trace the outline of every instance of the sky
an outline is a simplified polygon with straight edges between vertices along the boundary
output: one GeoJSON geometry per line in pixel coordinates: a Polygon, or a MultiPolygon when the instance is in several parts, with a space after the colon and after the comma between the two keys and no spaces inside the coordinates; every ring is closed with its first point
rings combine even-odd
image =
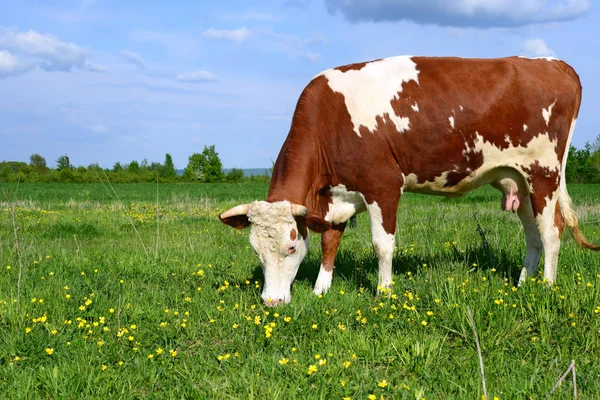
{"type": "Polygon", "coordinates": [[[163,163],[166,153],[171,154],[177,168],[184,168],[190,155],[214,144],[225,168],[248,168],[271,167],[288,133],[295,104],[303,88],[318,72],[340,65],[398,55],[459,56],[463,57],[552,56],[565,60],[579,73],[583,87],[583,99],[573,143],[578,149],[600,134],[600,9],[589,0],[222,0],[217,1],[93,0],[0,0],[0,160],[27,161],[32,153],[42,154],[52,168],[60,155],[67,154],[74,165],[98,164],[109,169],[117,162],[128,163],[133,160],[163,163]]]}

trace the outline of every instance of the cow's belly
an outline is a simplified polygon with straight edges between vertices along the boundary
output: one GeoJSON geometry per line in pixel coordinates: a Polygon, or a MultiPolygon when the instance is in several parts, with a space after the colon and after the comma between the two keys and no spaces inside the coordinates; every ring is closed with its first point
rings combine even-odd
{"type": "Polygon", "coordinates": [[[362,194],[357,191],[348,191],[344,185],[339,185],[331,188],[331,202],[325,217],[326,220],[334,224],[339,224],[345,222],[354,215],[366,210],[365,200],[362,194]]]}
{"type": "Polygon", "coordinates": [[[463,179],[456,185],[448,186],[446,177],[447,173],[443,173],[433,181],[419,182],[417,174],[409,174],[405,176],[405,181],[403,191],[423,194],[434,195],[449,197],[459,197],[486,184],[491,183],[492,179],[484,174],[478,175],[474,174],[463,179]]]}

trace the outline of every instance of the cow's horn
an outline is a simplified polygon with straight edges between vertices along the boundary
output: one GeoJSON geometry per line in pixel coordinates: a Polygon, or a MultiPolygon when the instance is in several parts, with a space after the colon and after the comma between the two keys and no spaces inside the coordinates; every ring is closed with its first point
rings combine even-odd
{"type": "Polygon", "coordinates": [[[241,215],[247,215],[249,207],[249,204],[243,204],[234,207],[225,212],[220,215],[220,218],[223,219],[241,215]]]}
{"type": "Polygon", "coordinates": [[[301,205],[293,204],[291,205],[292,215],[297,216],[307,216],[308,214],[308,210],[305,206],[301,205]]]}

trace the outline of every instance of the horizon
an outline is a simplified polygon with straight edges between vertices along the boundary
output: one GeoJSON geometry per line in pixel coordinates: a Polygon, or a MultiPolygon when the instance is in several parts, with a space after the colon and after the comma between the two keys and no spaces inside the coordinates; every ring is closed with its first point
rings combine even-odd
{"type": "Polygon", "coordinates": [[[166,152],[172,155],[175,166],[186,167],[188,156],[214,144],[223,164],[233,168],[250,169],[257,165],[272,165],[288,133],[292,114],[301,91],[317,73],[336,66],[403,54],[491,58],[513,55],[532,57],[553,56],[564,60],[576,69],[584,86],[582,104],[572,144],[579,149],[600,135],[600,85],[595,54],[600,53],[600,11],[588,0],[505,0],[486,3],[461,0],[412,2],[407,0],[362,2],[335,0],[264,0],[259,7],[239,0],[208,4],[184,1],[173,4],[135,0],[125,3],[114,0],[51,0],[43,4],[28,0],[4,8],[0,21],[0,116],[2,120],[0,160],[29,162],[29,155],[39,152],[51,166],[60,155],[67,154],[74,165],[100,164],[104,168],[145,159],[162,163],[166,152]]]}

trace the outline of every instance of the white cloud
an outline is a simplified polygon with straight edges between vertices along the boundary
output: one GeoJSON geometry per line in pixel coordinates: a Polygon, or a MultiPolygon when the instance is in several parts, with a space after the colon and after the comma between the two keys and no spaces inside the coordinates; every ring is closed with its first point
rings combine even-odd
{"type": "Polygon", "coordinates": [[[47,71],[70,71],[74,68],[95,72],[106,72],[106,67],[93,63],[90,59],[90,53],[86,50],[74,44],[60,41],[56,36],[49,34],[41,34],[35,31],[20,32],[14,29],[0,28],[0,47],[7,49],[24,58],[29,65],[36,66],[47,71]]]}
{"type": "Polygon", "coordinates": [[[526,56],[535,57],[555,57],[555,52],[547,46],[547,44],[541,39],[538,38],[534,39],[530,39],[523,42],[522,47],[522,51],[526,56]]]}
{"type": "Polygon", "coordinates": [[[19,62],[20,61],[9,52],[5,50],[0,50],[0,78],[9,76],[13,75],[17,75],[27,70],[28,67],[19,62]]]}
{"type": "Polygon", "coordinates": [[[407,20],[422,24],[430,24],[459,27],[465,26],[485,28],[494,27],[513,27],[544,23],[560,22],[577,19],[588,12],[591,6],[591,0],[422,0],[418,1],[410,0],[324,0],[329,13],[340,13],[352,22],[373,21],[392,21],[407,20]]]}
{"type": "Polygon", "coordinates": [[[139,54],[131,51],[125,50],[120,50],[119,54],[125,61],[136,66],[140,68],[146,68],[145,62],[144,61],[139,54]]]}
{"type": "Polygon", "coordinates": [[[211,28],[206,31],[202,34],[203,37],[221,40],[229,40],[239,44],[248,39],[253,32],[245,27],[244,27],[233,30],[220,30],[211,28]]]}
{"type": "Polygon", "coordinates": [[[204,70],[199,70],[199,71],[188,73],[179,74],[176,78],[177,81],[182,82],[198,83],[205,82],[213,82],[217,79],[216,75],[204,70]]]}

